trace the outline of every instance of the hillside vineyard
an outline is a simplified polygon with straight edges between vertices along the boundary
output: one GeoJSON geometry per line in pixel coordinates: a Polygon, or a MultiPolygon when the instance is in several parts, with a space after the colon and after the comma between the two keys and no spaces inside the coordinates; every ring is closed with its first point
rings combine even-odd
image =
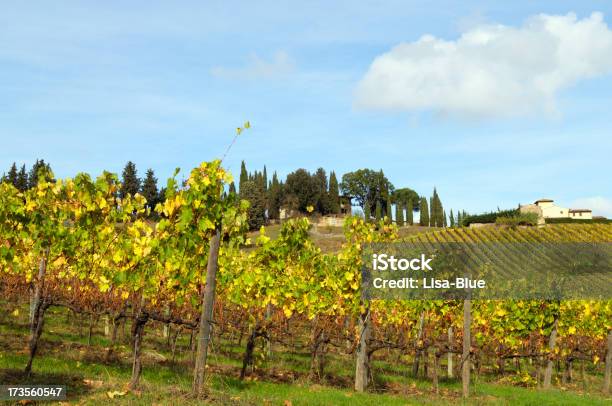
{"type": "MultiPolygon", "coordinates": [[[[514,300],[474,301],[452,300],[404,301],[364,300],[361,291],[362,250],[366,243],[400,241],[397,226],[382,221],[376,225],[358,217],[347,217],[344,226],[345,241],[339,252],[324,254],[309,237],[310,222],[306,217],[284,221],[277,239],[268,238],[264,230],[252,241],[247,238],[247,202],[223,191],[231,180],[218,161],[205,162],[191,172],[184,188],[173,178],[168,181],[166,197],[154,210],[160,215],[157,221],[143,220],[147,202],[139,194],[118,198],[119,179],[107,172],[95,179],[83,174],[71,179],[39,182],[35,188],[21,192],[8,182],[0,185],[0,295],[9,306],[29,302],[31,327],[27,344],[29,359],[25,371],[36,371],[36,355],[48,308],[63,307],[94,317],[108,317],[114,330],[123,319],[131,322],[133,366],[130,388],[139,387],[143,331],[163,325],[182,329],[199,338],[197,353],[206,355],[207,343],[246,338],[241,378],[247,377],[262,340],[295,352],[305,348],[310,352],[312,380],[325,374],[325,358],[334,354],[355,359],[355,389],[365,391],[377,372],[375,360],[413,364],[417,371],[427,362],[434,362],[433,375],[429,376],[437,389],[440,360],[446,359],[450,376],[460,367],[464,373],[501,372],[511,362],[522,367],[521,379],[536,380],[544,387],[551,387],[554,362],[569,367],[580,359],[604,373],[605,390],[609,389],[612,301],[526,301],[514,300]],[[214,305],[210,310],[214,328],[203,336],[201,324],[205,306],[214,305]],[[215,285],[214,302],[204,294],[212,279],[215,285]]],[[[507,243],[508,251],[514,242],[612,242],[612,224],[561,224],[542,227],[515,227],[449,228],[412,235],[402,240],[426,245],[447,242],[507,243]]],[[[425,266],[428,259],[420,258],[416,266],[425,266]]],[[[115,346],[114,340],[106,350],[111,355],[115,346]]]]}

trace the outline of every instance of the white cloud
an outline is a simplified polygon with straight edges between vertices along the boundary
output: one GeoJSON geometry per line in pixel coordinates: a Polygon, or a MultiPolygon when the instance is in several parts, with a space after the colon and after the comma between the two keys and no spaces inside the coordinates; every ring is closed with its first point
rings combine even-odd
{"type": "Polygon", "coordinates": [[[574,13],[563,16],[542,14],[530,17],[521,27],[487,24],[477,25],[465,32],[456,41],[448,41],[426,34],[415,42],[399,44],[375,59],[357,87],[355,94],[355,105],[360,108],[402,111],[414,111],[431,110],[437,113],[473,117],[517,116],[541,113],[555,114],[555,97],[558,91],[582,80],[612,72],[612,32],[607,26],[601,13],[594,13],[583,19],[578,19],[574,13]]]}
{"type": "Polygon", "coordinates": [[[267,79],[285,75],[294,71],[295,65],[293,61],[287,53],[283,51],[277,51],[274,55],[271,61],[267,61],[254,53],[249,56],[249,61],[246,66],[238,68],[231,68],[219,66],[213,67],[211,71],[212,76],[234,79],[267,79]]]}
{"type": "Polygon", "coordinates": [[[612,218],[612,200],[601,196],[596,196],[594,197],[590,197],[578,199],[572,202],[571,208],[578,208],[591,209],[594,215],[604,216],[608,218],[612,218]]]}

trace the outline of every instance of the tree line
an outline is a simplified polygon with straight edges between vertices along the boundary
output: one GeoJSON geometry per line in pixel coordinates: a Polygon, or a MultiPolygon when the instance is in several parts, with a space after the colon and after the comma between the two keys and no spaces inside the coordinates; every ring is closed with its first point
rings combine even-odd
{"type": "MultiPolygon", "coordinates": [[[[128,160],[122,172],[121,183],[121,187],[118,193],[119,197],[123,198],[129,195],[134,195],[138,193],[145,197],[147,201],[147,206],[153,211],[156,205],[164,200],[165,192],[165,188],[158,189],[158,181],[152,168],[148,168],[144,178],[140,178],[135,164],[128,160]]],[[[8,171],[4,173],[0,179],[0,183],[6,182],[11,184],[21,192],[31,189],[36,187],[41,176],[47,176],[52,173],[51,165],[42,159],[38,159],[28,171],[24,163],[18,171],[15,161],[8,171]]]]}
{"type": "MultiPolygon", "coordinates": [[[[342,201],[347,205],[354,204],[360,207],[366,220],[378,223],[382,220],[395,223],[399,226],[414,225],[414,212],[421,213],[417,225],[429,227],[453,227],[462,226],[467,216],[466,210],[458,211],[456,217],[452,210],[447,214],[435,187],[431,197],[420,196],[417,192],[408,187],[396,188],[388,179],[382,170],[362,169],[344,174],[339,182],[335,172],[319,168],[313,173],[301,168],[289,173],[283,181],[275,170],[269,180],[266,166],[261,170],[247,171],[246,162],[242,160],[238,189],[233,181],[229,186],[229,192],[237,192],[242,199],[250,201],[248,212],[250,229],[255,230],[266,224],[271,220],[280,220],[282,208],[288,214],[308,214],[329,215],[340,214],[342,201]]],[[[158,180],[153,169],[147,169],[144,178],[139,178],[136,166],[132,161],[128,161],[123,169],[121,179],[120,197],[139,193],[145,197],[153,215],[155,206],[164,200],[165,188],[158,188],[158,180]]],[[[36,186],[40,172],[51,173],[51,165],[39,158],[28,171],[24,163],[19,170],[15,162],[0,180],[9,182],[22,192],[36,186]]]]}
{"type": "Polygon", "coordinates": [[[17,189],[22,192],[36,187],[39,180],[39,175],[42,171],[46,173],[51,173],[51,166],[42,159],[37,159],[33,166],[28,171],[25,164],[22,165],[18,171],[16,162],[14,162],[7,173],[6,171],[0,179],[0,183],[7,182],[13,185],[17,189]]]}
{"type": "MultiPolygon", "coordinates": [[[[241,198],[250,201],[250,206],[248,211],[249,219],[249,225],[251,229],[257,229],[271,220],[280,220],[283,208],[288,213],[314,214],[327,215],[340,213],[341,201],[338,182],[335,172],[331,171],[328,178],[325,168],[319,168],[313,173],[301,168],[289,173],[283,182],[275,171],[269,181],[266,166],[260,171],[248,172],[245,161],[242,161],[238,188],[238,193],[241,198]]],[[[235,192],[236,188],[233,181],[229,187],[230,192],[235,192]]]]}

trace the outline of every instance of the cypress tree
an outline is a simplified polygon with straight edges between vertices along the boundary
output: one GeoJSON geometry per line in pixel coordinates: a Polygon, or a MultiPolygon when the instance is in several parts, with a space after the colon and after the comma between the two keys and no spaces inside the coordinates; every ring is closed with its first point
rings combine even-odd
{"type": "Polygon", "coordinates": [[[242,186],[245,182],[249,180],[249,175],[246,169],[245,161],[243,160],[241,164],[241,169],[238,188],[239,186],[239,192],[242,193],[242,186]]]}
{"type": "Polygon", "coordinates": [[[229,186],[229,194],[236,194],[236,189],[234,181],[232,181],[229,186]]]}
{"type": "Polygon", "coordinates": [[[386,204],[385,215],[387,219],[386,221],[389,225],[392,221],[392,212],[391,197],[390,197],[388,189],[387,188],[386,196],[385,194],[386,204]]]}
{"type": "Polygon", "coordinates": [[[457,227],[462,227],[463,223],[463,216],[461,211],[458,211],[457,218],[457,227]]]}
{"type": "Polygon", "coordinates": [[[364,207],[364,217],[366,222],[370,222],[371,220],[371,211],[369,202],[366,201],[364,207]]]}
{"type": "Polygon", "coordinates": [[[428,207],[427,198],[423,197],[421,198],[420,207],[420,225],[428,227],[430,223],[429,211],[428,207]]]}
{"type": "Polygon", "coordinates": [[[452,228],[455,227],[455,221],[453,211],[451,208],[450,213],[449,219],[450,223],[450,227],[452,228]]]}
{"type": "Polygon", "coordinates": [[[328,194],[329,208],[332,214],[340,214],[340,202],[338,182],[334,171],[331,171],[330,175],[329,184],[329,190],[328,194]]]}
{"type": "Polygon", "coordinates": [[[282,184],[278,180],[277,174],[278,173],[274,172],[268,193],[268,198],[269,210],[268,214],[271,219],[279,219],[280,215],[280,211],[282,199],[282,184]]]}
{"type": "Polygon", "coordinates": [[[441,201],[437,192],[436,188],[434,187],[433,195],[432,200],[432,204],[430,208],[431,212],[430,216],[432,224],[438,227],[445,226],[445,213],[441,201]]]}
{"type": "Polygon", "coordinates": [[[43,159],[39,160],[37,159],[35,163],[32,167],[28,176],[28,188],[30,189],[36,187],[38,183],[39,176],[44,175],[49,181],[51,173],[51,169],[49,164],[45,163],[43,159]]]}
{"type": "Polygon", "coordinates": [[[443,211],[443,227],[447,228],[447,216],[445,211],[443,211]]]}
{"type": "Polygon", "coordinates": [[[137,171],[136,167],[134,163],[129,160],[122,172],[122,185],[120,191],[120,197],[123,198],[129,195],[134,195],[140,191],[141,184],[141,180],[137,177],[137,171]]]}
{"type": "Polygon", "coordinates": [[[264,164],[263,175],[263,181],[262,179],[264,191],[267,192],[268,184],[267,169],[265,165],[264,164]]]}
{"type": "Polygon", "coordinates": [[[438,222],[440,218],[438,211],[439,211],[436,188],[434,187],[433,193],[430,199],[430,203],[429,207],[430,211],[430,222],[431,226],[438,227],[442,226],[438,222]]]}
{"type": "Polygon", "coordinates": [[[16,163],[14,162],[11,167],[9,171],[7,176],[5,178],[8,182],[17,188],[18,188],[18,173],[16,163]]]}
{"type": "Polygon", "coordinates": [[[403,206],[401,202],[397,202],[395,207],[396,209],[396,224],[399,226],[397,227],[401,227],[404,225],[404,221],[403,206]]]}
{"type": "Polygon", "coordinates": [[[24,163],[21,168],[17,176],[17,188],[21,191],[23,192],[27,190],[28,186],[28,175],[26,171],[26,167],[24,163]]]}
{"type": "Polygon", "coordinates": [[[328,214],[330,211],[330,206],[328,196],[327,174],[323,168],[318,168],[316,172],[313,176],[313,181],[316,186],[316,194],[317,192],[316,201],[316,210],[321,214],[328,214]]]}
{"type": "Polygon", "coordinates": [[[153,169],[149,168],[146,172],[145,178],[142,184],[141,193],[147,201],[147,206],[152,212],[156,206],[159,201],[159,193],[157,184],[158,180],[155,176],[153,169]]]}
{"type": "Polygon", "coordinates": [[[430,227],[434,227],[435,225],[435,218],[434,214],[435,208],[433,204],[433,197],[432,195],[429,199],[428,210],[429,208],[429,225],[430,227]]]}
{"type": "Polygon", "coordinates": [[[413,225],[413,211],[414,209],[413,202],[410,198],[406,207],[406,221],[408,225],[413,225]]]}
{"type": "Polygon", "coordinates": [[[377,199],[375,211],[375,215],[376,223],[378,224],[382,218],[382,205],[379,199],[378,201],[377,199]]]}
{"type": "Polygon", "coordinates": [[[249,227],[252,230],[256,230],[265,224],[265,201],[261,198],[265,195],[262,189],[261,191],[261,184],[251,180],[243,183],[243,187],[240,191],[241,197],[249,201],[250,205],[247,211],[249,227]]]}

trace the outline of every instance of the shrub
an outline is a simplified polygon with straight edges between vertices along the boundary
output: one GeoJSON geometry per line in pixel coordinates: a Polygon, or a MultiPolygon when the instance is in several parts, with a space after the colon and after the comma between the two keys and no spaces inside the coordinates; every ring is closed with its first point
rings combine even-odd
{"type": "Polygon", "coordinates": [[[496,218],[495,223],[499,225],[506,225],[510,226],[527,225],[532,226],[537,225],[538,221],[538,215],[535,213],[520,213],[515,215],[509,216],[501,216],[496,218]]]}
{"type": "Polygon", "coordinates": [[[564,223],[577,224],[591,224],[595,223],[612,224],[612,219],[601,218],[585,219],[560,218],[559,218],[548,218],[544,220],[548,224],[560,224],[564,223]]]}
{"type": "Polygon", "coordinates": [[[506,210],[481,214],[477,215],[470,215],[466,217],[462,220],[462,226],[468,226],[472,223],[495,223],[498,217],[510,217],[521,214],[518,209],[509,209],[511,210],[506,210]]]}

